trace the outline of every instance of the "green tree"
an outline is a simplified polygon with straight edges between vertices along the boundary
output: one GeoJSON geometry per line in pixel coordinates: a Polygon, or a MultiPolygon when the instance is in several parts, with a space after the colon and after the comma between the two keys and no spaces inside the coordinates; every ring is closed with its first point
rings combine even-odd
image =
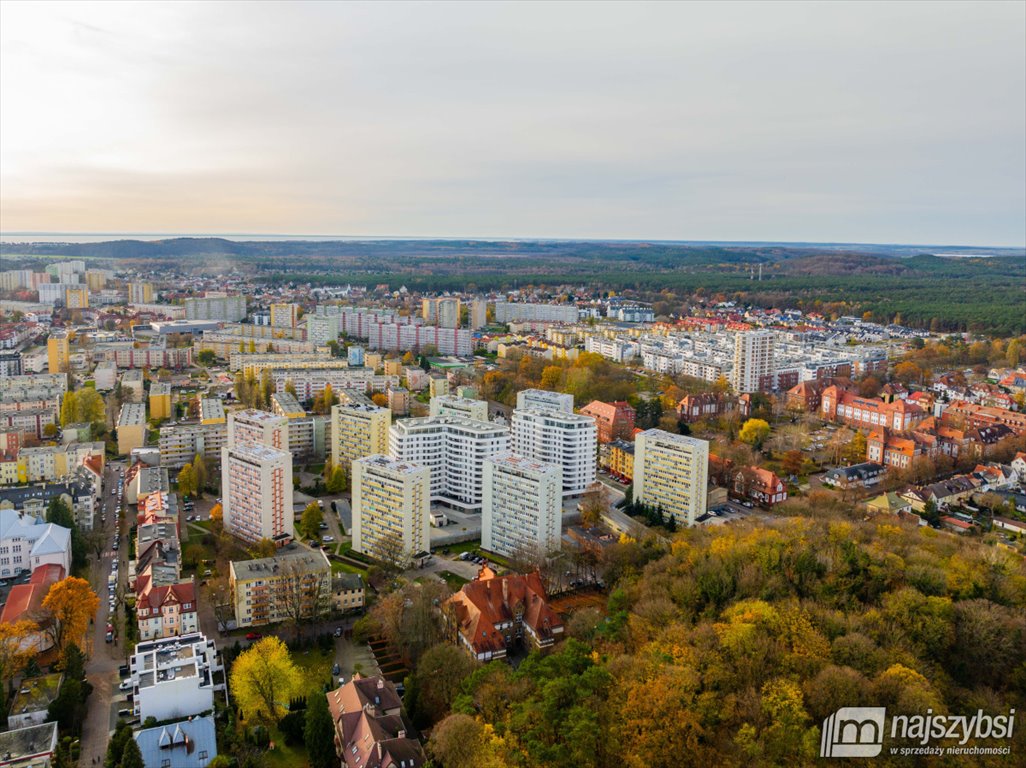
{"type": "Polygon", "coordinates": [[[123,722],[119,722],[115,731],[108,744],[106,756],[104,762],[104,768],[119,768],[126,745],[128,741],[134,741],[132,730],[130,726],[123,722]]]}
{"type": "Polygon", "coordinates": [[[319,504],[315,501],[309,503],[304,509],[301,517],[300,528],[303,534],[307,538],[317,538],[319,531],[319,527],[323,520],[323,515],[319,504]]]}
{"type": "Polygon", "coordinates": [[[131,738],[126,741],[118,768],[146,768],[138,744],[134,738],[131,738]]]}
{"type": "Polygon", "coordinates": [[[204,349],[197,354],[197,360],[201,365],[208,366],[213,365],[216,359],[215,353],[212,350],[204,349]]]}
{"type": "Polygon", "coordinates": [[[1006,361],[1009,367],[1016,368],[1019,366],[1022,355],[1022,346],[1019,339],[1012,339],[1008,344],[1006,348],[1006,361]]]}
{"type": "Polygon", "coordinates": [[[179,493],[186,496],[195,496],[197,491],[196,477],[191,463],[187,463],[180,471],[177,477],[178,487],[179,493]]]}
{"type": "Polygon", "coordinates": [[[348,483],[348,478],[344,469],[340,466],[333,466],[326,480],[325,486],[328,493],[333,494],[341,493],[346,490],[348,483]]]}
{"type": "Polygon", "coordinates": [[[196,495],[202,497],[205,488],[207,483],[207,470],[204,459],[201,454],[197,453],[194,458],[192,465],[193,480],[194,482],[196,495]]]}
{"type": "Polygon", "coordinates": [[[334,727],[325,695],[314,694],[308,700],[304,729],[304,741],[310,760],[312,768],[335,768],[338,763],[334,747],[334,727]]]}

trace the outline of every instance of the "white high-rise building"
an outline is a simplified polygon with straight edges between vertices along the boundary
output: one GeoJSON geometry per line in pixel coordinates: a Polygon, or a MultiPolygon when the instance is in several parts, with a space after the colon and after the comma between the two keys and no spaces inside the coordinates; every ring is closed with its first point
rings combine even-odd
{"type": "Polygon", "coordinates": [[[481,421],[488,421],[488,406],[487,401],[460,397],[448,394],[432,397],[429,402],[429,416],[450,416],[474,419],[481,421]]]}
{"type": "Polygon", "coordinates": [[[393,423],[389,433],[389,454],[399,461],[418,464],[429,468],[431,475],[431,498],[463,509],[478,510],[482,506],[483,468],[485,458],[509,450],[509,431],[505,426],[466,418],[440,416],[408,419],[393,423]]]}
{"type": "Polygon", "coordinates": [[[562,473],[560,467],[506,452],[487,459],[484,465],[484,501],[482,511],[482,547],[486,550],[507,556],[523,553],[547,554],[559,549],[561,539],[562,487],[562,473]]]}
{"type": "Polygon", "coordinates": [[[317,347],[327,346],[331,341],[337,341],[341,331],[342,315],[311,314],[306,316],[307,340],[311,342],[317,347]]]}
{"type": "Polygon", "coordinates": [[[216,320],[228,322],[234,322],[242,320],[246,315],[246,296],[208,296],[203,298],[189,298],[185,299],[186,318],[190,320],[216,320]]]}
{"type": "Polygon", "coordinates": [[[227,425],[227,447],[232,448],[262,445],[284,451],[289,451],[289,436],[288,417],[261,410],[248,409],[241,411],[235,411],[228,414],[227,425]]]}
{"type": "Polygon", "coordinates": [[[770,330],[738,332],[735,337],[734,364],[732,374],[732,386],[737,393],[748,393],[771,389],[773,384],[774,356],[774,344],[775,334],[770,330]]]}
{"type": "Polygon", "coordinates": [[[512,450],[519,455],[562,467],[562,492],[564,496],[576,495],[584,492],[596,479],[597,449],[597,428],[595,420],[589,416],[570,412],[550,410],[534,410],[517,408],[512,415],[512,450]]]}
{"type": "Polygon", "coordinates": [[[401,562],[418,553],[430,550],[430,469],[414,463],[399,461],[383,455],[373,455],[358,459],[352,463],[352,544],[354,550],[378,559],[401,562]]]}
{"type": "Polygon", "coordinates": [[[528,389],[518,392],[516,409],[521,410],[548,410],[573,413],[574,407],[573,395],[538,389],[528,389]]]}
{"type": "Polygon", "coordinates": [[[634,454],[634,500],[654,508],[661,508],[664,513],[673,515],[678,525],[690,525],[706,511],[709,446],[707,441],[650,428],[636,436],[634,454]]]}
{"type": "Polygon", "coordinates": [[[471,330],[478,330],[487,326],[487,301],[484,299],[473,299],[470,304],[469,315],[469,325],[471,330]]]}
{"type": "Polygon", "coordinates": [[[336,466],[340,466],[349,474],[351,462],[368,455],[385,454],[388,450],[388,438],[391,421],[391,410],[368,403],[356,402],[345,402],[332,407],[331,422],[331,460],[336,466]]]}
{"type": "Polygon", "coordinates": [[[222,490],[223,518],[225,529],[237,537],[250,542],[257,542],[265,538],[283,544],[293,537],[294,528],[292,458],[289,452],[254,443],[235,447],[223,447],[222,452],[222,490]]]}

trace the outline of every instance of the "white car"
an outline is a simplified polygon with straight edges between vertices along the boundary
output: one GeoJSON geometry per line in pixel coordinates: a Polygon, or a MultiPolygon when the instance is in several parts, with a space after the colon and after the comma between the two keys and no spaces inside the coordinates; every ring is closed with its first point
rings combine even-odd
{"type": "Polygon", "coordinates": [[[335,541],[334,537],[330,535],[329,535],[322,537],[322,540],[327,543],[330,543],[335,541]]]}
{"type": "Polygon", "coordinates": [[[126,681],[121,682],[118,687],[119,691],[127,691],[132,689],[132,685],[131,681],[126,681]]]}

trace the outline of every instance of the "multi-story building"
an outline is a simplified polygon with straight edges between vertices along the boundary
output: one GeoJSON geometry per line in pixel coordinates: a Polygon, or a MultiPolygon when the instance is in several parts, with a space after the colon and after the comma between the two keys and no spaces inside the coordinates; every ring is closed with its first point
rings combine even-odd
{"type": "Polygon", "coordinates": [[[732,373],[732,385],[737,393],[748,393],[773,389],[774,355],[774,346],[775,334],[771,331],[748,331],[735,334],[734,357],[734,365],[732,373]]]}
{"type": "Polygon", "coordinates": [[[602,443],[608,443],[616,439],[630,440],[634,430],[636,414],[634,408],[625,401],[615,401],[611,403],[596,400],[580,409],[580,413],[594,418],[598,431],[598,440],[602,443]]]}
{"type": "Polygon", "coordinates": [[[292,538],[294,529],[292,462],[291,453],[262,445],[223,447],[221,462],[223,518],[225,529],[239,538],[254,543],[266,538],[281,546],[292,538]]]}
{"type": "Polygon", "coordinates": [[[383,561],[405,563],[410,557],[429,550],[430,544],[429,498],[431,493],[431,470],[427,467],[382,455],[372,455],[355,460],[352,464],[352,542],[354,550],[383,561]]]}
{"type": "Polygon", "coordinates": [[[98,352],[111,357],[119,368],[147,368],[155,370],[162,368],[173,369],[179,369],[191,366],[193,361],[193,347],[168,347],[158,343],[137,347],[132,344],[122,345],[118,342],[116,347],[112,345],[106,349],[101,348],[98,352]]]}
{"type": "Polygon", "coordinates": [[[681,399],[677,406],[678,417],[683,421],[690,423],[707,419],[714,419],[727,413],[735,408],[735,399],[721,392],[702,393],[690,394],[681,399]]]}
{"type": "Polygon", "coordinates": [[[391,410],[368,403],[347,403],[333,406],[331,417],[331,458],[334,465],[342,467],[348,474],[351,463],[356,460],[374,454],[384,454],[388,452],[388,438],[391,421],[391,410]]]}
{"type": "Polygon", "coordinates": [[[641,354],[641,347],[636,341],[592,335],[585,340],[585,351],[597,354],[615,362],[623,364],[632,360],[641,354]]]}
{"type": "Polygon", "coordinates": [[[450,387],[448,378],[440,376],[430,376],[428,387],[430,399],[443,396],[450,394],[450,387]]]}
{"type": "Polygon", "coordinates": [[[153,382],[150,387],[149,394],[149,401],[150,419],[159,420],[171,418],[172,414],[172,388],[169,382],[153,382]]]}
{"type": "Polygon", "coordinates": [[[74,473],[76,469],[88,462],[95,472],[102,472],[105,453],[105,444],[99,440],[95,442],[76,442],[58,445],[31,447],[21,447],[17,455],[17,466],[18,483],[53,482],[62,480],[74,473]]]}
{"type": "Polygon", "coordinates": [[[488,401],[457,397],[453,395],[432,396],[429,403],[429,416],[450,416],[460,418],[466,418],[484,421],[488,421],[488,401]]]}
{"type": "Polygon", "coordinates": [[[394,416],[404,416],[409,414],[410,406],[410,393],[405,387],[390,387],[386,393],[388,406],[394,416]]]}
{"type": "Polygon", "coordinates": [[[507,323],[515,321],[541,321],[557,323],[572,323],[577,322],[579,315],[577,307],[573,305],[543,304],[537,303],[518,303],[499,301],[495,303],[495,320],[499,323],[507,323]]]}
{"type": "Polygon", "coordinates": [[[389,454],[399,461],[418,464],[431,470],[431,499],[464,509],[478,510],[482,504],[483,466],[485,459],[509,449],[509,431],[505,426],[471,419],[441,416],[406,419],[393,424],[389,432],[389,454]]]}
{"type": "Polygon", "coordinates": [[[124,372],[121,377],[120,381],[122,389],[123,398],[128,401],[141,404],[143,402],[144,388],[144,380],[143,371],[139,369],[131,369],[124,372]]]}
{"type": "Polygon", "coordinates": [[[363,580],[360,574],[341,572],[332,576],[332,607],[335,612],[342,613],[362,609],[365,605],[365,588],[363,580]]]}
{"type": "Polygon", "coordinates": [[[223,297],[189,298],[185,300],[186,318],[190,320],[214,320],[228,322],[235,322],[244,319],[246,315],[246,296],[225,296],[223,297]]]}
{"type": "Polygon", "coordinates": [[[261,445],[284,451],[289,451],[289,441],[288,418],[277,414],[253,409],[239,411],[233,411],[227,417],[227,448],[237,448],[261,445]]]}
{"type": "Polygon", "coordinates": [[[337,341],[341,331],[341,315],[330,315],[312,314],[306,316],[307,339],[318,347],[326,346],[330,342],[337,341]]]}
{"type": "Polygon", "coordinates": [[[147,282],[129,282],[127,288],[127,299],[130,304],[149,304],[153,302],[154,297],[152,284],[147,282]]]}
{"type": "Polygon", "coordinates": [[[851,391],[836,385],[832,385],[822,391],[821,398],[820,413],[823,418],[833,421],[837,421],[857,428],[871,430],[889,429],[898,432],[906,432],[927,415],[918,405],[899,399],[889,402],[876,398],[864,398],[851,391]]]}
{"type": "Polygon", "coordinates": [[[64,331],[53,331],[47,341],[48,365],[48,371],[52,374],[68,372],[70,365],[70,341],[68,333],[64,331]]]}
{"type": "Polygon", "coordinates": [[[296,328],[298,324],[299,314],[299,306],[293,303],[272,303],[270,306],[270,326],[273,328],[296,328]]]}
{"type": "Polygon", "coordinates": [[[104,361],[96,365],[94,372],[94,383],[97,390],[102,391],[108,391],[115,388],[117,379],[117,364],[113,361],[104,361]]]}
{"type": "Polygon", "coordinates": [[[71,561],[71,530],[51,523],[45,523],[42,518],[28,513],[20,513],[10,508],[0,508],[0,577],[9,578],[25,571],[32,571],[41,566],[53,564],[61,566],[66,574],[70,573],[71,561]]]}
{"type": "Polygon", "coordinates": [[[221,451],[227,440],[227,428],[224,422],[208,424],[193,421],[182,423],[173,423],[160,427],[158,442],[161,465],[179,471],[186,463],[191,463],[197,454],[201,455],[208,464],[219,464],[221,460],[221,451]]]}
{"type": "Polygon", "coordinates": [[[516,410],[544,410],[559,411],[569,413],[573,413],[574,406],[573,395],[537,389],[529,389],[518,392],[516,410]]]}
{"type": "Polygon", "coordinates": [[[393,683],[382,677],[364,678],[357,672],[349,682],[326,694],[334,728],[334,741],[338,764],[343,768],[420,768],[427,764],[427,758],[419,741],[417,733],[403,709],[402,700],[393,683]]]}
{"type": "Polygon", "coordinates": [[[223,402],[218,397],[200,397],[199,402],[199,417],[200,423],[205,425],[226,424],[227,420],[223,402]]]}
{"type": "Polygon", "coordinates": [[[471,332],[467,329],[449,328],[434,325],[430,326],[407,324],[370,322],[367,329],[368,348],[389,351],[404,351],[434,349],[438,354],[447,355],[467,356],[473,353],[473,341],[471,332]]]}
{"type": "Polygon", "coordinates": [[[22,364],[21,353],[15,350],[5,350],[0,353],[0,378],[6,378],[22,375],[22,364]]]}
{"type": "Polygon", "coordinates": [[[166,638],[198,632],[199,626],[194,582],[190,580],[164,586],[152,586],[151,582],[147,582],[147,588],[137,593],[135,609],[139,632],[139,638],[144,641],[159,638],[166,638]]]}
{"type": "Polygon", "coordinates": [[[597,450],[597,428],[595,420],[590,416],[563,411],[522,409],[518,407],[511,416],[512,450],[519,455],[559,466],[562,472],[562,491],[565,496],[577,495],[584,492],[596,479],[597,450]]]}
{"type": "Polygon", "coordinates": [[[132,450],[142,447],[145,443],[147,425],[146,420],[146,407],[141,403],[126,402],[122,406],[119,416],[117,426],[118,453],[123,456],[130,454],[132,450]]]}
{"type": "Polygon", "coordinates": [[[469,325],[471,330],[478,330],[487,326],[487,301],[484,299],[476,298],[470,301],[469,314],[469,325]]]}
{"type": "Polygon", "coordinates": [[[1017,435],[1026,434],[1026,413],[1012,411],[1008,409],[998,407],[978,405],[964,401],[956,401],[946,409],[943,415],[950,423],[961,422],[971,428],[978,429],[998,425],[1003,425],[1017,435]]]}
{"type": "Polygon", "coordinates": [[[129,664],[131,688],[134,695],[133,714],[143,720],[152,717],[159,721],[185,718],[213,710],[213,695],[216,690],[224,690],[224,683],[216,681],[215,676],[223,671],[214,643],[198,632],[183,635],[144,641],[137,644],[129,664]]]}
{"type": "Polygon", "coordinates": [[[89,307],[89,291],[87,285],[67,285],[65,289],[64,301],[67,308],[72,309],[84,309],[89,307]]]}
{"type": "Polygon", "coordinates": [[[439,297],[422,299],[422,318],[427,325],[437,325],[444,328],[459,328],[460,308],[460,300],[455,297],[439,297]]]}
{"type": "Polygon", "coordinates": [[[332,574],[330,564],[325,553],[320,549],[309,550],[293,545],[271,557],[241,561],[231,561],[229,572],[229,587],[237,625],[242,628],[286,621],[303,621],[325,616],[332,608],[332,574]]]}
{"type": "Polygon", "coordinates": [[[526,458],[507,452],[490,457],[484,464],[484,491],[482,513],[481,542],[483,549],[509,557],[520,554],[545,555],[560,548],[562,513],[562,473],[560,467],[526,458]]]}
{"type": "Polygon", "coordinates": [[[608,444],[608,470],[612,476],[622,482],[629,483],[633,481],[634,473],[634,460],[635,448],[634,443],[623,440],[615,440],[608,444]]]}
{"type": "Polygon", "coordinates": [[[347,361],[350,367],[360,367],[364,365],[364,348],[356,345],[350,345],[347,349],[347,361]]]}
{"type": "Polygon", "coordinates": [[[692,525],[706,510],[709,453],[708,442],[687,436],[673,434],[657,429],[650,429],[636,435],[634,458],[634,500],[653,508],[661,508],[662,512],[673,516],[678,525],[692,525]]]}

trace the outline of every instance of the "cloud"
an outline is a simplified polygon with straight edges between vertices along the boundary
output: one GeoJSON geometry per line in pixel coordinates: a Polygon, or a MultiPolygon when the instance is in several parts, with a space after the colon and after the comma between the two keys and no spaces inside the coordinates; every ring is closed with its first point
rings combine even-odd
{"type": "Polygon", "coordinates": [[[1023,245],[1026,228],[1026,6],[1011,3],[433,4],[269,3],[21,4],[0,5],[0,221],[4,230],[165,231],[248,231],[338,234],[941,242],[1023,245]]]}

